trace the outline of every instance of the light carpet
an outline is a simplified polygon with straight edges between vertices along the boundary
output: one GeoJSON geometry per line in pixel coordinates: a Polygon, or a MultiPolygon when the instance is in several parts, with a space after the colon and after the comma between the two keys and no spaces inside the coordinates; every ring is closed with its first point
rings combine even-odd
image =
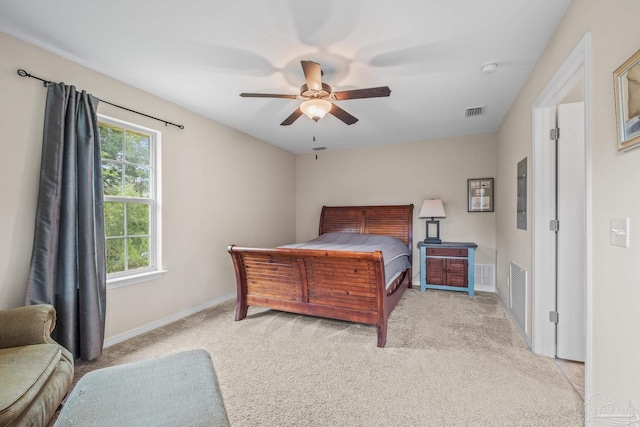
{"type": "Polygon", "coordinates": [[[107,348],[99,360],[76,365],[76,379],[94,369],[196,348],[206,349],[212,356],[231,426],[583,426],[584,407],[581,399],[551,359],[532,353],[507,315],[495,294],[478,292],[474,298],[458,292],[408,290],[390,316],[386,349],[376,348],[376,328],[372,326],[252,308],[247,319],[234,322],[234,303],[230,302],[208,309],[166,326],[107,348]]]}

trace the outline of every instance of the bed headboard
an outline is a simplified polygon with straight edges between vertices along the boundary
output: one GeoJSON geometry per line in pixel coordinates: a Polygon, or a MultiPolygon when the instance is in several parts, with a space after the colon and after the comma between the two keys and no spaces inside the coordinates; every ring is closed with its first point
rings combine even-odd
{"type": "Polygon", "coordinates": [[[386,206],[345,206],[335,207],[323,206],[319,226],[319,235],[330,232],[348,232],[364,234],[386,235],[393,236],[401,240],[411,248],[412,242],[413,204],[408,205],[386,206]]]}

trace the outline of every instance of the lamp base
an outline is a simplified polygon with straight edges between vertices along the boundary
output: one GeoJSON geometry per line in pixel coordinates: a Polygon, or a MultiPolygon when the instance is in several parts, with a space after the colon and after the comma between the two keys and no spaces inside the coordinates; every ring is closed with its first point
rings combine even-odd
{"type": "Polygon", "coordinates": [[[440,244],[441,242],[441,240],[437,238],[426,238],[424,241],[424,243],[433,244],[440,244]]]}
{"type": "Polygon", "coordinates": [[[426,237],[424,241],[426,243],[438,244],[441,243],[440,236],[440,232],[439,221],[432,218],[430,220],[426,220],[426,237]]]}

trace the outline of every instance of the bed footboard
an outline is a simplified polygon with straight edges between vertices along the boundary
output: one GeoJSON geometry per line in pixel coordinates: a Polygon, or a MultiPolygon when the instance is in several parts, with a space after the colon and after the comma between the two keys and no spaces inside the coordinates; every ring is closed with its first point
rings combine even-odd
{"type": "Polygon", "coordinates": [[[384,281],[384,266],[381,252],[315,251],[292,249],[267,249],[238,247],[233,245],[227,248],[233,259],[237,281],[236,321],[245,318],[250,305],[303,314],[376,325],[378,330],[378,346],[383,348],[386,342],[387,317],[410,282],[411,272],[398,278],[400,285],[394,284],[394,292],[388,297],[384,281]]]}

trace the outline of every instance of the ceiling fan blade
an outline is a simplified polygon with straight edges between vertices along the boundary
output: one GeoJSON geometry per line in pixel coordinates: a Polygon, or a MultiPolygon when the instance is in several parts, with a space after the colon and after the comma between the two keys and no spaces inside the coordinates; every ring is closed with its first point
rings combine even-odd
{"type": "Polygon", "coordinates": [[[306,83],[309,90],[318,91],[322,90],[322,83],[321,79],[322,73],[320,64],[312,61],[308,61],[302,60],[301,63],[304,72],[306,83]]]}
{"type": "Polygon", "coordinates": [[[296,121],[303,113],[301,109],[299,108],[298,108],[288,117],[281,123],[281,126],[286,126],[290,125],[296,121]]]}
{"type": "Polygon", "coordinates": [[[368,88],[362,89],[343,91],[335,92],[331,95],[333,99],[339,100],[358,99],[365,98],[386,97],[390,95],[391,91],[387,85],[382,87],[368,88]]]}
{"type": "Polygon", "coordinates": [[[332,104],[332,109],[328,112],[348,125],[352,125],[358,121],[358,119],[352,115],[341,108],[334,104],[332,104]]]}
{"type": "Polygon", "coordinates": [[[298,95],[273,94],[256,93],[241,93],[240,96],[243,97],[248,97],[269,98],[280,98],[293,99],[297,99],[298,95]]]}

